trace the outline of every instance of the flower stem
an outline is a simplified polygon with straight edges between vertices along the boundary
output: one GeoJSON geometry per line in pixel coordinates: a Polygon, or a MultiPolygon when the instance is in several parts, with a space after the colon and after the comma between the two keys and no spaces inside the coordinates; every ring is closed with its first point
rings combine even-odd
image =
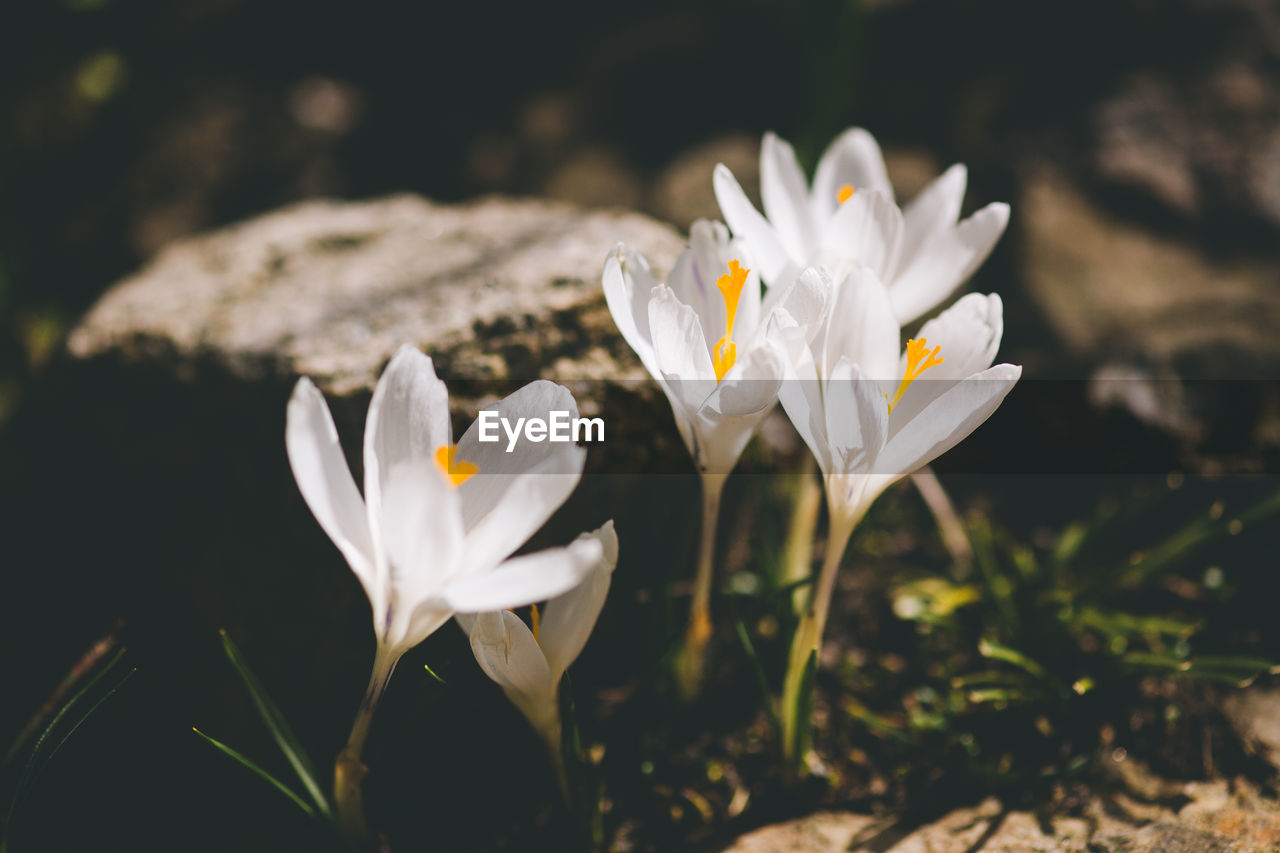
{"type": "Polygon", "coordinates": [[[676,660],[676,673],[679,690],[683,698],[690,700],[698,695],[704,677],[706,648],[712,635],[710,603],[714,574],[714,554],[721,499],[727,475],[703,472],[702,477],[702,527],[689,621],[682,648],[676,660]]]}
{"type": "Polygon", "coordinates": [[[391,648],[379,643],[370,680],[360,705],[346,745],[336,758],[334,770],[334,800],[336,804],[339,830],[348,844],[358,848],[368,844],[369,836],[364,814],[361,783],[368,770],[362,761],[361,756],[375,710],[385,691],[399,657],[391,648]]]}
{"type": "Polygon", "coordinates": [[[810,593],[799,584],[810,575],[814,537],[822,503],[823,492],[818,478],[814,477],[815,464],[812,456],[806,456],[803,472],[796,484],[793,495],[794,502],[786,541],[784,546],[781,585],[786,586],[796,585],[792,595],[792,606],[795,613],[801,614],[810,593]]]}
{"type": "Polygon", "coordinates": [[[784,757],[789,765],[797,768],[808,750],[811,738],[812,669],[816,669],[819,651],[833,596],[838,570],[857,520],[855,516],[832,514],[823,566],[811,594],[808,607],[802,613],[793,640],[783,690],[781,713],[783,731],[782,740],[784,757]]]}
{"type": "Polygon", "coordinates": [[[569,780],[565,758],[565,747],[563,732],[563,728],[558,712],[553,721],[549,723],[539,733],[547,747],[555,778],[566,809],[572,814],[574,807],[574,798],[569,780]]]}

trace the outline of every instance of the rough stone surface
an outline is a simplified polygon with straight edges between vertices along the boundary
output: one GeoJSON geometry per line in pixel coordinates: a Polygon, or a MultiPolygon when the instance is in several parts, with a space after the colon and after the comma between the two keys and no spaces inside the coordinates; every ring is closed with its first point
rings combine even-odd
{"type": "Polygon", "coordinates": [[[1028,173],[1017,209],[1024,236],[1024,278],[1031,295],[1062,340],[1076,355],[1089,359],[1132,359],[1151,366],[1178,364],[1183,378],[1199,378],[1188,373],[1188,365],[1200,365],[1204,377],[1246,378],[1247,371],[1280,365],[1280,340],[1274,333],[1280,322],[1280,291],[1273,286],[1280,277],[1280,264],[1257,258],[1210,259],[1186,245],[1113,217],[1088,201],[1057,173],[1041,166],[1028,173]]]}
{"type": "Polygon", "coordinates": [[[899,827],[891,820],[856,814],[823,813],[758,830],[738,839],[724,853],[1271,853],[1280,847],[1280,807],[1242,781],[1188,784],[1166,802],[1154,802],[1129,793],[1094,794],[1084,803],[1068,810],[1024,811],[1006,809],[993,797],[974,807],[958,809],[930,824],[917,828],[899,827]]]}
{"type": "Polygon", "coordinates": [[[112,288],[69,337],[70,353],[80,360],[108,356],[131,362],[167,363],[180,374],[196,372],[211,362],[240,379],[308,374],[329,394],[346,395],[371,388],[384,364],[401,344],[416,344],[435,357],[442,376],[522,380],[544,375],[559,380],[644,378],[643,370],[621,341],[604,304],[600,276],[605,255],[616,242],[626,242],[646,253],[657,270],[669,269],[683,243],[674,231],[640,215],[609,211],[586,212],[562,203],[492,198],[449,207],[406,195],[364,203],[306,202],[172,245],[136,274],[112,288]]]}
{"type": "Polygon", "coordinates": [[[1277,180],[1275,155],[1280,134],[1280,99],[1275,95],[1274,44],[1268,50],[1258,45],[1259,35],[1274,37],[1280,32],[1280,15],[1266,4],[1228,1],[1251,26],[1241,27],[1226,49],[1190,80],[1167,70],[1148,69],[1131,76],[1095,108],[1096,141],[1095,158],[1097,173],[1105,179],[1137,188],[1180,214],[1198,217],[1222,213],[1257,218],[1274,226],[1280,224],[1280,184],[1277,180]]]}
{"type": "Polygon", "coordinates": [[[1223,703],[1223,711],[1243,743],[1257,752],[1276,769],[1280,771],[1280,688],[1255,686],[1230,694],[1223,703]]]}

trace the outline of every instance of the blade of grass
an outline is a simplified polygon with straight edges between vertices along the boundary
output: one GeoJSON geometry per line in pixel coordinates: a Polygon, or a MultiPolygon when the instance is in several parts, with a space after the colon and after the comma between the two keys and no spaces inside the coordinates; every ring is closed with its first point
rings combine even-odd
{"type": "Polygon", "coordinates": [[[284,795],[309,817],[315,817],[317,812],[304,800],[283,783],[257,764],[236,750],[193,727],[192,731],[210,745],[258,776],[278,791],[284,795]]]}
{"type": "Polygon", "coordinates": [[[776,732],[781,731],[781,723],[776,710],[773,695],[769,687],[767,678],[762,664],[755,650],[744,622],[740,617],[735,617],[735,628],[740,642],[752,667],[753,672],[762,696],[765,709],[771,724],[776,732]]]}
{"type": "Polygon", "coordinates": [[[431,669],[430,665],[424,664],[424,668],[425,670],[431,678],[442,685],[447,685],[446,681],[431,669]]]}
{"type": "Polygon", "coordinates": [[[83,724],[93,715],[96,710],[116,693],[136,672],[136,668],[129,670],[116,684],[94,703],[84,715],[68,729],[66,733],[49,752],[46,762],[53,760],[63,747],[83,724]]]}
{"type": "Polygon", "coordinates": [[[1017,636],[1020,625],[1018,610],[1013,600],[1014,582],[1000,570],[995,543],[995,535],[988,520],[983,516],[974,513],[969,519],[969,533],[979,574],[996,608],[1004,636],[1012,638],[1017,636]]]}
{"type": "Polygon", "coordinates": [[[1276,673],[1278,668],[1275,662],[1262,658],[1210,656],[1185,659],[1163,655],[1134,652],[1123,656],[1121,661],[1135,668],[1159,672],[1166,677],[1210,680],[1241,686],[1246,686],[1264,673],[1276,673]]]}
{"type": "MultiPolygon", "coordinates": [[[[45,727],[35,742],[14,787],[14,792],[3,823],[6,834],[12,826],[19,804],[24,797],[40,765],[45,745],[66,716],[95,685],[113,669],[127,650],[122,647],[81,687],[63,704],[45,727]]],[[[0,852],[7,848],[7,838],[4,843],[0,843],[0,852]]],[[[78,722],[71,732],[80,726],[78,722]]],[[[65,737],[57,746],[65,742],[65,737]]],[[[91,707],[89,714],[94,711],[91,707]]]]}
{"type": "Polygon", "coordinates": [[[1208,541],[1230,530],[1233,526],[1250,523],[1280,511],[1280,493],[1264,499],[1238,514],[1228,517],[1203,516],[1187,525],[1162,542],[1124,570],[1120,576],[1119,586],[1129,589],[1137,588],[1152,577],[1208,541]]]}
{"type": "Polygon", "coordinates": [[[46,742],[63,719],[80,700],[106,675],[115,667],[125,653],[126,648],[120,648],[99,671],[82,686],[58,711],[42,732],[33,746],[25,765],[23,775],[18,784],[20,788],[25,784],[26,777],[36,768],[46,742]]]}
{"type": "Polygon", "coordinates": [[[1068,687],[1048,672],[1041,664],[1013,648],[983,638],[979,642],[978,650],[983,657],[1008,663],[1023,670],[1061,696],[1069,695],[1068,687]]]}
{"type": "Polygon", "coordinates": [[[332,813],[323,788],[317,780],[313,766],[307,754],[280,711],[251,670],[238,648],[225,630],[219,631],[225,653],[244,683],[260,715],[278,746],[298,776],[320,813],[331,818],[332,813]]]}
{"type": "Polygon", "coordinates": [[[1025,686],[1028,682],[1025,674],[1006,670],[985,670],[965,674],[954,677],[951,682],[952,687],[958,689],[967,689],[982,686],[1009,687],[1018,687],[1025,686]]]}
{"type": "Polygon", "coordinates": [[[1023,702],[1043,701],[1051,698],[1049,694],[1041,690],[1016,688],[979,688],[967,692],[967,697],[972,704],[1009,704],[1023,702]]]}
{"type": "Polygon", "coordinates": [[[872,731],[886,736],[902,744],[913,744],[913,738],[904,729],[902,725],[883,715],[873,712],[860,702],[850,696],[843,699],[841,703],[841,710],[849,716],[863,723],[872,731]]]}
{"type": "Polygon", "coordinates": [[[109,653],[118,645],[118,639],[113,631],[99,639],[81,657],[19,733],[10,747],[0,765],[0,775],[5,770],[31,737],[40,729],[42,725],[57,708],[67,693],[109,653]]]}

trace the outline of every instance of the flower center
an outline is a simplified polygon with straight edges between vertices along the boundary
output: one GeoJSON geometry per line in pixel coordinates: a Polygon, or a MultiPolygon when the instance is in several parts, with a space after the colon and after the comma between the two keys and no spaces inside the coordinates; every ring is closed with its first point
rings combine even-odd
{"type": "Polygon", "coordinates": [[[716,284],[724,298],[726,310],[726,334],[716,342],[712,350],[712,360],[718,384],[736,361],[736,346],[732,340],[735,319],[741,294],[750,270],[740,266],[739,261],[735,259],[728,262],[729,273],[719,277],[716,284]]]}
{"type": "Polygon", "coordinates": [[[907,366],[902,379],[892,399],[886,394],[890,414],[912,382],[922,374],[925,370],[943,363],[944,358],[939,356],[940,346],[936,346],[930,351],[927,346],[927,338],[909,339],[906,346],[907,358],[907,366]]]}
{"type": "Polygon", "coordinates": [[[837,198],[838,204],[842,204],[848,201],[855,193],[855,188],[850,184],[846,183],[839,188],[837,192],[837,198]]]}
{"type": "Polygon", "coordinates": [[[435,452],[435,462],[449,478],[453,486],[457,487],[479,471],[478,466],[471,462],[456,458],[457,444],[441,445],[435,452]]]}

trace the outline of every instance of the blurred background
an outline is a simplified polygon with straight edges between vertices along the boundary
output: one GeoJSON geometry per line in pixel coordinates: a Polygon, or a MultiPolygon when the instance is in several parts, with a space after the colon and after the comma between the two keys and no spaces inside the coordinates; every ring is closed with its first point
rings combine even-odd
{"type": "Polygon", "coordinates": [[[1043,376],[1115,357],[1235,379],[1250,376],[1276,360],[1275,234],[1280,224],[1280,103],[1276,94],[1277,10],[1264,0],[1126,0],[1030,5],[1010,0],[820,0],[795,7],[765,2],[654,3],[624,10],[584,3],[446,9],[430,3],[148,2],[144,0],[14,1],[3,14],[0,94],[0,309],[6,406],[16,405],[23,382],[56,347],[62,333],[111,282],[178,237],[315,195],[360,198],[407,190],[448,202],[500,191],[640,209],[680,226],[714,213],[709,166],[724,160],[751,186],[760,131],[771,128],[793,141],[808,167],[835,133],[854,123],[872,129],[888,151],[893,176],[906,196],[955,160],[969,164],[971,208],[1002,199],[1015,207],[1012,227],[978,285],[1003,291],[1014,305],[1007,346],[1043,376]]]}
{"type": "MultiPolygon", "coordinates": [[[[1067,465],[1105,474],[1114,464],[1150,476],[1143,483],[1054,481],[1060,501],[1046,500],[1039,484],[1008,476],[998,483],[950,480],[962,513],[989,512],[1031,547],[1054,553],[1068,525],[1127,505],[1135,487],[1163,495],[1171,472],[1197,481],[1176,514],[1157,501],[1163,521],[1186,519],[1230,493],[1231,509],[1267,493],[1280,446],[1280,7],[1268,0],[815,0],[604,3],[249,2],[249,0],[8,0],[0,12],[0,425],[28,415],[25,430],[40,429],[40,383],[78,317],[118,279],[172,241],[309,197],[364,198],[408,190],[443,202],[498,192],[649,212],[684,230],[696,217],[716,217],[711,168],[725,161],[745,186],[755,186],[760,133],[768,128],[791,140],[808,169],[830,139],[851,124],[871,129],[884,147],[894,183],[907,198],[954,161],[970,171],[966,210],[1006,200],[1013,210],[1010,228],[972,287],[1005,297],[1003,360],[1024,364],[1028,379],[1059,382],[976,435],[970,459],[987,460],[1012,447],[1062,472],[1067,465]],[[1072,452],[1039,437],[1076,433],[1072,452]]],[[[781,804],[743,815],[709,794],[711,819],[692,798],[673,819],[668,794],[686,784],[665,778],[608,823],[617,850],[690,839],[712,846],[737,830],[817,804],[883,797],[895,808],[921,808],[938,791],[930,774],[892,770],[927,754],[954,773],[941,802],[982,773],[928,738],[839,745],[854,769],[829,790],[779,796],[781,804]]],[[[154,784],[136,815],[104,818],[127,811],[125,785],[96,813],[91,803],[62,823],[61,849],[79,849],[106,826],[137,849],[215,849],[273,838],[274,849],[311,849],[314,840],[258,799],[251,780],[204,776],[192,798],[154,784]],[[232,829],[222,817],[233,804],[253,817],[232,829]],[[146,815],[168,814],[172,827],[157,834],[146,815]]],[[[0,606],[10,616],[49,602],[22,601],[24,573],[58,572],[72,607],[85,613],[81,635],[43,641],[28,631],[0,634],[12,689],[0,685],[0,724],[16,732],[82,650],[122,615],[78,590],[83,574],[106,586],[119,565],[109,552],[96,565],[63,566],[40,560],[41,543],[22,543],[0,573],[0,606]]],[[[1275,629],[1249,602],[1275,602],[1274,537],[1237,540],[1231,553],[1243,569],[1224,587],[1220,554],[1187,571],[1211,595],[1217,650],[1276,655],[1275,629]]],[[[894,703],[948,651],[917,641],[922,616],[891,626],[893,591],[904,589],[902,577],[855,572],[849,610],[864,616],[846,639],[852,647],[892,649],[893,659],[858,687],[867,696],[894,703]]],[[[1068,757],[1090,754],[1136,706],[1176,741],[1168,755],[1201,749],[1162,714],[1182,701],[1140,686],[1087,718],[1091,733],[1071,741],[1068,757]]],[[[71,796],[90,800],[135,756],[101,728],[78,779],[31,806],[51,822],[71,796]]],[[[719,748],[698,740],[690,717],[673,722],[670,752],[689,785],[723,786],[724,768],[711,784],[702,758],[719,748]]],[[[583,659],[607,706],[632,708],[608,718],[617,732],[644,715],[606,663],[583,659]]],[[[949,558],[938,542],[871,540],[864,551],[945,568],[949,558]]],[[[485,826],[497,837],[446,849],[486,849],[545,822],[544,808],[485,826]]],[[[748,713],[727,721],[722,746],[727,767],[762,723],[748,713]]],[[[884,515],[927,538],[932,521],[911,496],[891,502],[884,515]]],[[[295,707],[319,687],[287,661],[269,663],[295,707]]],[[[215,638],[195,658],[222,681],[208,683],[206,701],[239,689],[218,657],[215,638]]],[[[325,710],[303,732],[324,756],[346,709],[325,710]]],[[[173,771],[152,752],[125,779],[173,771]]],[[[378,725],[413,725],[408,700],[378,725]]],[[[24,502],[29,484],[5,483],[6,506],[24,502]]],[[[314,529],[311,556],[338,564],[314,529]]],[[[431,834],[390,805],[411,838],[431,834]]],[[[361,609],[334,617],[359,637],[361,609]]],[[[1168,766],[1181,773],[1211,773],[1201,760],[1168,766]]],[[[1054,755],[1062,740],[1045,734],[1036,755],[1054,755]]],[[[725,683],[751,683],[745,668],[723,674],[725,683]]],[[[1131,528],[1157,540],[1178,527],[1131,528]]],[[[972,766],[999,767],[1002,746],[972,766]]],[[[452,815],[448,791],[431,815],[452,815]]],[[[756,533],[778,545],[780,525],[756,533]]],[[[235,609],[225,593],[214,619],[235,609]]],[[[163,415],[181,435],[181,411],[163,415]]],[[[444,767],[466,766],[456,747],[444,767]]],[[[66,536],[77,536],[77,518],[66,519],[66,536]]],[[[130,478],[127,460],[118,465],[122,483],[130,478]]]]}

